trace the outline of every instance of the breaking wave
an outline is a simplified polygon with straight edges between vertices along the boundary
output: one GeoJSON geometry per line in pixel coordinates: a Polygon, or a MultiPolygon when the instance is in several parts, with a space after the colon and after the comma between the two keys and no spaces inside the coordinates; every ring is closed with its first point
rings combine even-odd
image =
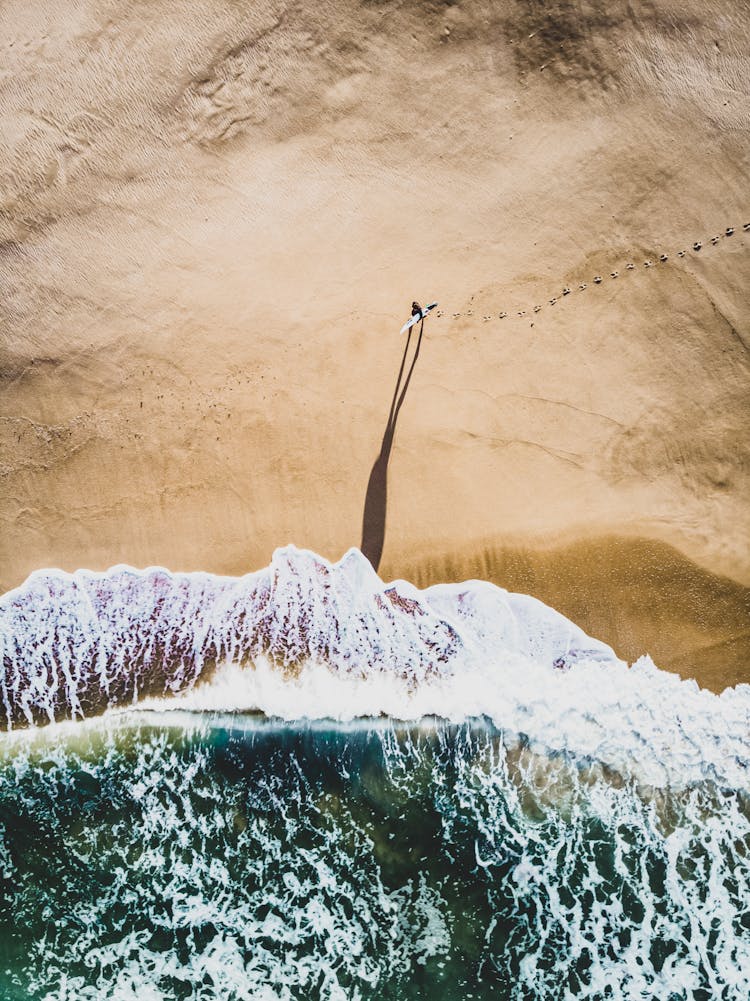
{"type": "Polygon", "coordinates": [[[354,549],[336,565],[291,547],[277,551],[269,568],[239,579],[118,567],[105,573],[41,571],[0,601],[0,660],[5,727],[0,749],[0,995],[46,1001],[110,998],[114,1001],[412,1001],[433,995],[450,1001],[643,999],[746,1001],[750,990],[750,686],[739,686],[718,696],[656,668],[646,656],[631,666],[541,602],[477,581],[418,590],[405,582],[383,583],[354,549]]]}
{"type": "Polygon", "coordinates": [[[357,549],[333,565],[312,553],[289,547],[276,551],[269,568],[240,578],[116,567],[105,573],[40,571],[0,601],[0,684],[6,729],[77,719],[129,708],[256,711],[284,719],[325,718],[342,720],[381,715],[410,720],[432,715],[455,721],[485,716],[505,732],[519,734],[543,748],[589,756],[648,785],[687,784],[707,778],[733,788],[747,788],[750,763],[750,686],[739,686],[718,696],[660,670],[645,656],[630,668],[609,648],[542,603],[480,581],[418,589],[405,582],[383,583],[357,549]]]}

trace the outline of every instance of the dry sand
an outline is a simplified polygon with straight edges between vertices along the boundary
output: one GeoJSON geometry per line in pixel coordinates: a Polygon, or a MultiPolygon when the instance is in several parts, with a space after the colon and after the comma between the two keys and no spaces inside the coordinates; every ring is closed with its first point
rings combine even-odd
{"type": "Polygon", "coordinates": [[[750,407],[750,231],[750,12],[735,2],[534,3],[519,2],[298,4],[162,0],[129,3],[5,0],[0,24],[0,589],[12,587],[38,566],[103,568],[117,562],[239,573],[265,565],[275,547],[290,541],[335,558],[360,539],[365,489],[383,435],[404,341],[397,332],[413,298],[439,298],[444,315],[431,317],[397,427],[388,469],[388,504],[382,576],[404,575],[420,582],[479,575],[547,600],[630,658],[641,652],[717,688],[750,677],[750,407]]]}

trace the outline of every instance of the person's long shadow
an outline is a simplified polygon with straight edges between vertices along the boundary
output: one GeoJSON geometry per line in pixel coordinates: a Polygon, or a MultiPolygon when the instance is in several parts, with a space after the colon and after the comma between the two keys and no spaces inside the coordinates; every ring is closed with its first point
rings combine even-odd
{"type": "Polygon", "coordinates": [[[363,516],[361,550],[377,572],[381,560],[384,543],[387,506],[387,478],[388,464],[394,438],[397,420],[420,352],[424,323],[422,317],[414,356],[409,367],[405,382],[401,388],[401,382],[406,364],[413,328],[410,329],[400,367],[380,452],[372,468],[367,487],[363,516]]]}

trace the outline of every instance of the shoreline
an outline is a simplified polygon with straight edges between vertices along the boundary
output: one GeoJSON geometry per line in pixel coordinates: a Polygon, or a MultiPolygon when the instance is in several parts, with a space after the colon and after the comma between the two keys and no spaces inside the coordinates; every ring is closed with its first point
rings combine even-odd
{"type": "MultiPolygon", "coordinates": [[[[486,581],[511,593],[535,598],[562,615],[587,634],[611,647],[620,658],[630,664],[648,654],[659,669],[696,681],[701,686],[718,694],[727,687],[750,682],[750,587],[704,568],[664,541],[648,537],[601,533],[587,538],[579,536],[554,543],[504,544],[500,541],[477,542],[461,551],[445,549],[426,556],[412,550],[398,559],[386,558],[378,571],[382,582],[403,580],[421,591],[433,585],[486,581]]],[[[229,582],[248,576],[260,575],[266,567],[251,569],[191,567],[177,569],[148,561],[141,566],[125,565],[140,575],[147,566],[165,570],[169,574],[201,574],[229,582]]],[[[105,577],[114,567],[109,564],[85,570],[105,577]]],[[[21,588],[26,579],[3,595],[21,588]]],[[[329,558],[335,564],[340,554],[329,558]]]]}
{"type": "Polygon", "coordinates": [[[554,10],[487,4],[426,7],[410,1],[390,11],[340,0],[314,10],[220,4],[199,0],[176,11],[157,0],[148,9],[59,6],[38,20],[11,4],[3,49],[8,71],[0,87],[6,129],[0,151],[8,181],[0,202],[0,383],[0,591],[19,584],[36,568],[160,564],[175,569],[237,574],[267,565],[275,548],[292,542],[333,559],[361,541],[365,508],[385,575],[431,581],[476,575],[542,598],[631,658],[649,650],[658,662],[714,686],[750,679],[746,596],[750,581],[750,302],[749,21],[729,0],[691,1],[663,16],[639,1],[603,16],[576,2],[554,10]],[[398,333],[412,301],[437,301],[392,436],[387,416],[406,342],[398,333]]]}
{"type": "Polygon", "coordinates": [[[630,664],[647,653],[658,668],[695,681],[718,694],[727,687],[750,682],[750,587],[704,568],[667,543],[647,536],[621,536],[609,533],[547,545],[488,543],[463,553],[450,551],[427,558],[412,557],[397,564],[386,561],[382,568],[385,577],[402,576],[421,588],[437,583],[483,578],[512,592],[529,594],[561,613],[589,634],[611,646],[617,655],[630,664]]]}

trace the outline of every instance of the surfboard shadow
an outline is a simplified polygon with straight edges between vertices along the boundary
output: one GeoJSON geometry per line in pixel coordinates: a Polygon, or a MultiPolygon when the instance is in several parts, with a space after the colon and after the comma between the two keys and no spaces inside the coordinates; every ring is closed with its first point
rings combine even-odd
{"type": "Polygon", "coordinates": [[[366,493],[363,516],[361,550],[376,571],[379,569],[384,543],[387,508],[387,478],[388,464],[394,439],[397,421],[420,352],[425,318],[422,318],[414,356],[409,367],[403,387],[401,385],[410,346],[412,330],[409,331],[390,408],[388,419],[379,454],[371,470],[366,493]]]}

